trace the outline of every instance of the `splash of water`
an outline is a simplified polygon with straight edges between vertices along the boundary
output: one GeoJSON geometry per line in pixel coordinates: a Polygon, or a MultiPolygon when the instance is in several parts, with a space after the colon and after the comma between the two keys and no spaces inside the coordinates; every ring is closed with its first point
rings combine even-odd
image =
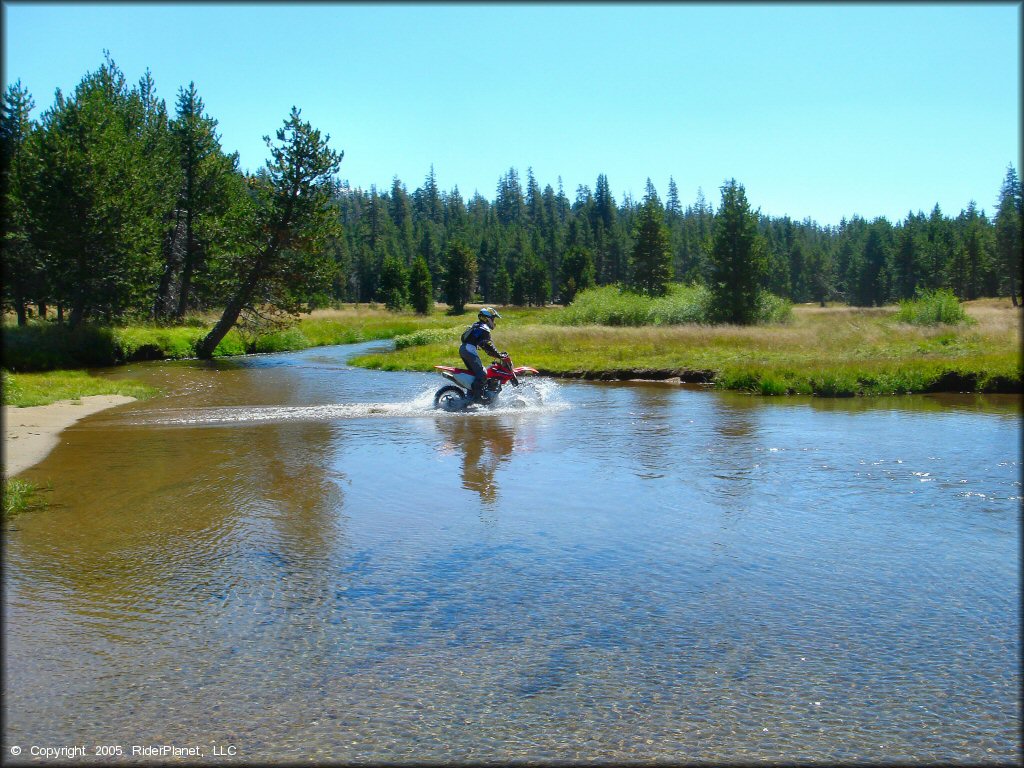
{"type": "Polygon", "coordinates": [[[244,424],[298,421],[329,421],[368,418],[415,418],[470,417],[505,414],[548,413],[566,409],[569,405],[562,396],[558,382],[545,379],[532,379],[524,382],[517,388],[506,388],[495,405],[487,408],[473,407],[461,412],[448,412],[434,408],[434,396],[437,390],[434,386],[422,391],[408,401],[391,403],[351,403],[304,406],[231,406],[190,409],[170,409],[152,412],[147,416],[131,423],[136,425],[187,426],[244,424]]]}

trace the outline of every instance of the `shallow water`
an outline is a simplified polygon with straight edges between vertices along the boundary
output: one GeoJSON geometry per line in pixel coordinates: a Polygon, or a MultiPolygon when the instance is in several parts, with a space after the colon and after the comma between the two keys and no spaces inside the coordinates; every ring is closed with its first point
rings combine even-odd
{"type": "Polygon", "coordinates": [[[660,384],[536,383],[526,390],[527,408],[449,415],[430,409],[438,375],[352,370],[344,362],[358,345],[209,363],[152,363],[107,374],[153,381],[169,395],[99,414],[70,428],[49,458],[23,476],[53,485],[48,511],[19,516],[5,532],[5,748],[75,744],[169,745],[235,748],[234,759],[380,761],[574,760],[951,762],[1020,761],[1019,529],[1021,474],[1020,397],[924,396],[874,400],[768,399],[660,384]]]}

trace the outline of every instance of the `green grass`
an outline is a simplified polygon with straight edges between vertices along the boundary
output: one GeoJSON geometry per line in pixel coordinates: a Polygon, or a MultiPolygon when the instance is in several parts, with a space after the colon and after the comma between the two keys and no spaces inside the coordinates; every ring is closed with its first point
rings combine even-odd
{"type": "MultiPolygon", "coordinates": [[[[793,310],[791,323],[750,327],[689,325],[633,327],[558,326],[556,317],[495,331],[497,347],[510,350],[516,363],[534,366],[550,376],[600,378],[609,374],[640,378],[652,370],[693,380],[710,378],[715,387],[767,395],[812,394],[823,396],[882,395],[935,391],[1020,391],[1022,376],[1020,349],[1020,311],[980,306],[978,323],[953,327],[916,327],[897,322],[892,309],[862,310],[840,307],[831,308],[801,307],[793,310]]],[[[458,364],[457,338],[423,332],[400,338],[394,351],[356,357],[352,364],[385,370],[431,370],[435,364],[458,364]]]]}
{"type": "Polygon", "coordinates": [[[42,489],[29,482],[18,479],[4,479],[3,492],[3,519],[6,521],[26,511],[43,508],[47,505],[40,497],[42,489]]]}
{"type": "Polygon", "coordinates": [[[44,405],[62,400],[77,400],[85,396],[100,395],[123,395],[140,399],[146,399],[157,394],[159,390],[136,381],[126,380],[113,380],[91,376],[87,372],[79,370],[64,370],[38,373],[13,374],[3,371],[3,405],[17,407],[26,407],[44,405]]]}

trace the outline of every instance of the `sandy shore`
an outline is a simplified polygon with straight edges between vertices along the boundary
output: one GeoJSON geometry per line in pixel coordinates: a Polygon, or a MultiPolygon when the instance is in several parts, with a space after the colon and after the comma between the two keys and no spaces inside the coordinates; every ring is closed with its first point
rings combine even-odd
{"type": "Polygon", "coordinates": [[[65,400],[46,405],[20,408],[3,406],[4,431],[3,474],[5,478],[12,477],[44,459],[52,449],[58,445],[60,432],[83,418],[106,409],[134,401],[136,398],[120,395],[98,395],[82,397],[79,401],[65,400]]]}

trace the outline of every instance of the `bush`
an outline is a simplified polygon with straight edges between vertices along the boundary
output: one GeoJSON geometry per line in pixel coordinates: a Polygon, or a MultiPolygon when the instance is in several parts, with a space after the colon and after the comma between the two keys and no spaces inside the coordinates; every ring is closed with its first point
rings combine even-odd
{"type": "Polygon", "coordinates": [[[416,346],[421,346],[434,343],[451,343],[457,345],[460,335],[463,331],[462,327],[434,329],[424,329],[395,337],[394,341],[396,350],[416,346]]]}
{"type": "Polygon", "coordinates": [[[766,291],[762,291],[758,297],[756,316],[758,324],[776,324],[789,322],[792,318],[792,303],[786,299],[774,295],[766,291]]]}
{"type": "Polygon", "coordinates": [[[956,296],[948,288],[934,291],[922,291],[913,299],[899,301],[899,309],[895,316],[897,321],[916,325],[929,326],[944,324],[954,325],[974,322],[966,313],[956,296]]]}
{"type": "Polygon", "coordinates": [[[48,370],[72,367],[102,367],[117,364],[119,357],[117,345],[112,329],[99,326],[83,325],[71,330],[68,326],[42,322],[19,326],[3,326],[3,367],[15,372],[48,370]]]}
{"type": "MultiPolygon", "coordinates": [[[[621,289],[617,286],[605,286],[581,291],[569,307],[551,317],[551,322],[562,325],[591,325],[624,326],[706,324],[712,323],[711,292],[705,286],[672,284],[665,296],[653,298],[621,289]]],[[[790,302],[765,292],[759,297],[756,313],[759,323],[780,323],[790,320],[792,307],[790,302]]]]}

